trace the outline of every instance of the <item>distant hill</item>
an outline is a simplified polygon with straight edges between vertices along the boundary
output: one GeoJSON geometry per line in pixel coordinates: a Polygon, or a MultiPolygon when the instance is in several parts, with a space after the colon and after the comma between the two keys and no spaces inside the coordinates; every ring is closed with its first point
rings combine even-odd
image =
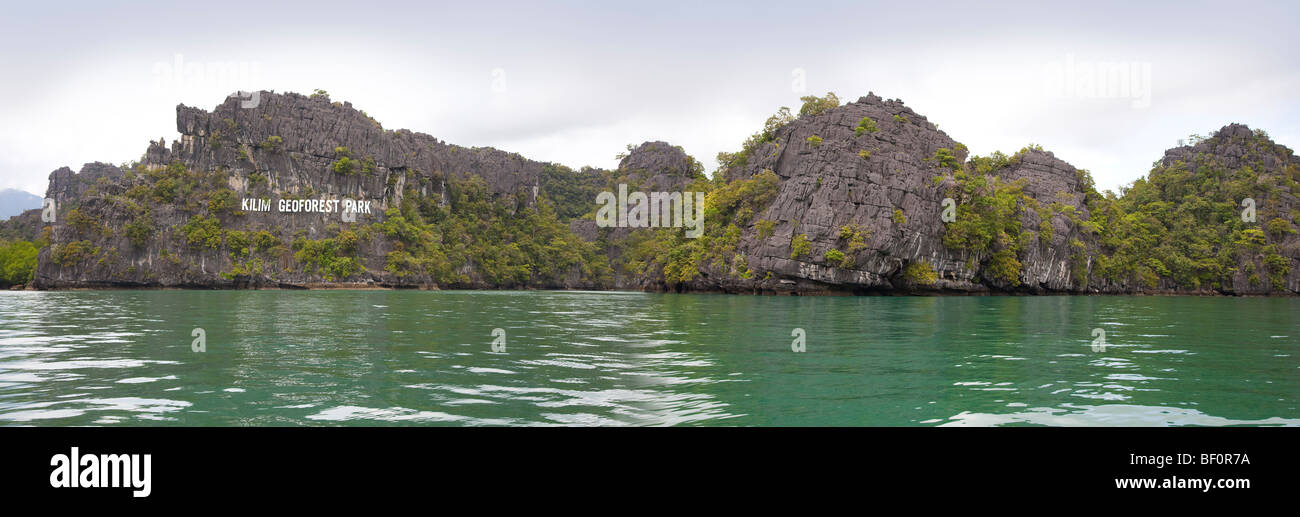
{"type": "Polygon", "coordinates": [[[27,192],[15,189],[5,189],[0,191],[0,221],[19,214],[26,210],[37,208],[41,208],[43,198],[27,192]]]}

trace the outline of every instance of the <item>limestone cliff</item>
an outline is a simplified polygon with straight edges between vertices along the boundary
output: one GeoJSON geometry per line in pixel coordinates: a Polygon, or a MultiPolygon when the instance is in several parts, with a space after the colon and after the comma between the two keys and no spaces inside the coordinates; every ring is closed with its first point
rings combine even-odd
{"type": "MultiPolygon", "coordinates": [[[[489,148],[458,147],[422,133],[387,130],[363,112],[324,96],[260,92],[256,107],[234,96],[212,110],[177,107],[178,141],[151,143],[139,162],[122,167],[99,163],[51,172],[48,194],[59,211],[36,267],[34,285],[41,288],[132,286],[175,287],[269,287],[368,286],[439,288],[616,288],[777,293],[893,292],[1122,293],[1146,292],[1293,294],[1300,290],[1300,240],[1295,229],[1300,159],[1256,130],[1233,124],[1195,143],[1169,150],[1149,175],[1121,196],[1096,192],[1087,173],[1033,145],[1011,155],[969,156],[965,147],[899,101],[868,95],[853,102],[776,117],[708,180],[697,160],[664,141],[631,146],[616,170],[572,169],[489,148]],[[598,228],[593,218],[596,194],[621,184],[643,191],[708,191],[707,234],[699,240],[684,239],[680,229],[598,228]],[[1258,221],[1237,217],[1247,197],[1258,210],[1258,221]],[[305,202],[316,211],[284,213],[284,202],[305,202]],[[371,209],[345,215],[338,205],[365,202],[371,209]]],[[[31,235],[37,211],[8,226],[31,235]]]]}
{"type": "MultiPolygon", "coordinates": [[[[232,96],[211,112],[182,105],[177,107],[177,128],[182,137],[168,146],[152,141],[140,162],[127,169],[103,163],[86,164],[78,174],[65,167],[51,173],[47,196],[56,200],[60,217],[53,226],[52,246],[42,252],[34,284],[41,287],[104,286],[297,286],[313,284],[425,286],[435,283],[428,277],[399,278],[385,271],[385,256],[396,248],[391,240],[374,237],[355,244],[359,268],[349,268],[346,275],[327,275],[295,264],[294,238],[318,240],[335,236],[343,229],[383,223],[387,209],[398,207],[409,193],[446,205],[449,181],[480,178],[492,199],[533,201],[543,163],[494,149],[458,147],[422,133],[388,130],[348,103],[331,102],[327,96],[260,92],[258,106],[245,108],[246,99],[232,96]],[[371,211],[356,214],[357,223],[344,222],[341,212],[291,213],[246,210],[243,199],[265,199],[273,206],[281,199],[370,201],[371,211]],[[216,231],[269,232],[271,241],[232,248],[222,237],[200,244],[187,239],[202,232],[184,231],[194,218],[216,218],[216,231]],[[141,238],[131,241],[132,222],[141,238]],[[250,260],[256,260],[257,271],[248,271],[250,260]]],[[[470,273],[464,284],[485,285],[470,273]]]]}

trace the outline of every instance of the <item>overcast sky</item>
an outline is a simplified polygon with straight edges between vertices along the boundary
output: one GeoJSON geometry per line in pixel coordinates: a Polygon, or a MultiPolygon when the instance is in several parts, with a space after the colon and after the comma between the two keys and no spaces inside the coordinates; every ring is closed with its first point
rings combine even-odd
{"type": "Polygon", "coordinates": [[[319,0],[298,5],[230,2],[136,2],[122,8],[90,3],[26,2],[8,5],[0,19],[0,68],[7,80],[0,82],[0,189],[12,187],[43,195],[50,171],[91,161],[120,163],[140,158],[151,139],[176,139],[175,106],[179,103],[211,109],[233,91],[259,89],[308,93],[319,87],[367,112],[390,129],[409,128],[464,146],[490,146],[572,166],[613,167],[626,144],[661,139],[681,146],[713,170],[717,151],[733,151],[780,106],[798,107],[798,96],[833,91],[847,102],[870,92],[901,100],[979,155],[1039,143],[1059,157],[1092,172],[1100,188],[1114,188],[1144,175],[1165,150],[1192,133],[1207,134],[1232,121],[1264,129],[1280,144],[1300,147],[1299,10],[1294,2],[1069,2],[1053,6],[1037,1],[981,7],[974,2],[698,2],[451,2],[332,2],[319,0]],[[1099,85],[1098,74],[1126,81],[1099,85]]]}

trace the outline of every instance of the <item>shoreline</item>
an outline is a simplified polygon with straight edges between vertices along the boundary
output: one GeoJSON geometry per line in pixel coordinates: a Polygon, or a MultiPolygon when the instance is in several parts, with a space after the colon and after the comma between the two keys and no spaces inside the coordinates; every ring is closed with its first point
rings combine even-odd
{"type": "Polygon", "coordinates": [[[1249,298],[1297,298],[1300,294],[1290,292],[1269,294],[1192,291],[1187,292],[1166,290],[1130,292],[1057,292],[1019,292],[988,290],[972,291],[940,290],[836,290],[792,291],[761,290],[752,292],[717,290],[690,290],[611,288],[541,288],[529,287],[507,288],[474,287],[462,288],[442,288],[434,286],[389,286],[374,284],[340,284],[311,283],[252,287],[230,286],[88,286],[37,288],[30,285],[8,287],[0,291],[36,291],[59,292],[86,291],[333,291],[424,291],[577,292],[637,293],[656,294],[703,294],[749,296],[871,297],[879,296],[920,297],[983,297],[1118,296],[1159,296],[1249,298]]]}

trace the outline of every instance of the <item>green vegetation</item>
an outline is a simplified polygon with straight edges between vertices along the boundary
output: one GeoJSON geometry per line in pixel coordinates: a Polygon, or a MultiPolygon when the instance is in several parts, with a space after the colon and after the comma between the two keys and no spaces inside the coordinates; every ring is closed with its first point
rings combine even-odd
{"type": "Polygon", "coordinates": [[[1293,234],[1297,233],[1297,229],[1293,228],[1291,222],[1286,219],[1279,217],[1271,219],[1267,224],[1267,234],[1279,239],[1283,238],[1288,234],[1293,234]]]}
{"type": "Polygon", "coordinates": [[[283,146],[283,139],[279,136],[271,135],[265,141],[259,144],[262,149],[271,152],[279,152],[283,146]]]}
{"type": "Polygon", "coordinates": [[[807,116],[814,116],[839,106],[840,102],[836,94],[832,92],[828,92],[824,97],[818,97],[812,95],[801,97],[802,105],[799,114],[800,117],[807,116]]]}
{"type": "MultiPolygon", "coordinates": [[[[522,192],[493,201],[485,182],[478,175],[463,179],[448,176],[447,205],[408,188],[400,205],[389,209],[383,222],[367,227],[394,240],[394,250],[387,255],[383,269],[400,277],[417,281],[422,279],[447,286],[467,285],[475,279],[464,268],[491,285],[508,287],[561,285],[572,272],[596,282],[608,281],[611,277],[607,259],[599,253],[596,245],[577,238],[559,218],[552,203],[541,197],[533,207],[527,207],[532,192],[522,192]]],[[[312,258],[347,255],[349,237],[343,234],[337,247],[313,248],[304,257],[316,268],[351,266],[312,258]]],[[[348,272],[340,269],[335,275],[348,272]]],[[[365,239],[358,233],[359,242],[365,239]]]]}
{"type": "Polygon", "coordinates": [[[321,275],[325,281],[341,281],[365,271],[359,259],[355,256],[355,246],[350,250],[343,244],[345,240],[341,238],[313,240],[309,240],[301,236],[292,241],[291,248],[294,252],[293,258],[307,272],[321,275]]]}
{"type": "Polygon", "coordinates": [[[543,167],[539,180],[539,197],[544,196],[553,204],[557,217],[563,221],[568,221],[595,210],[595,199],[600,192],[605,190],[601,184],[610,185],[608,180],[601,181],[593,177],[599,174],[595,169],[586,169],[576,171],[562,165],[547,164],[543,167]]]}
{"type": "Polygon", "coordinates": [[[208,193],[208,209],[211,214],[224,214],[232,212],[238,204],[238,196],[234,191],[228,188],[222,188],[208,193]]]}
{"type": "Polygon", "coordinates": [[[810,253],[811,251],[811,243],[805,234],[797,234],[794,238],[791,244],[791,259],[797,259],[810,253]]]}
{"type": "Polygon", "coordinates": [[[152,218],[147,213],[136,218],[126,225],[124,229],[125,234],[133,246],[142,248],[146,246],[153,236],[154,230],[152,218]]]}
{"type": "Polygon", "coordinates": [[[88,240],[80,240],[52,246],[50,255],[53,262],[63,267],[67,267],[74,266],[99,253],[99,248],[95,247],[88,240]]]}
{"type": "Polygon", "coordinates": [[[345,155],[334,162],[331,166],[331,170],[337,174],[350,175],[354,174],[358,167],[358,162],[345,155]]]}
{"type": "Polygon", "coordinates": [[[727,269],[728,273],[740,277],[750,274],[747,264],[737,251],[743,229],[753,225],[760,232],[759,223],[750,223],[754,216],[766,208],[775,197],[780,180],[772,170],[764,170],[749,178],[725,182],[715,173],[715,182],[700,178],[686,187],[685,192],[705,192],[703,231],[698,238],[687,238],[681,228],[668,228],[635,232],[625,243],[605,243],[606,247],[626,249],[625,260],[612,266],[628,274],[657,277],[661,274],[664,281],[673,285],[688,282],[700,276],[702,269],[710,267],[727,269]]]}
{"type": "Polygon", "coordinates": [[[865,238],[871,235],[871,231],[855,225],[846,225],[841,227],[839,234],[839,239],[846,242],[849,253],[852,254],[866,248],[865,238]]]}
{"type": "Polygon", "coordinates": [[[1272,289],[1281,289],[1290,264],[1281,254],[1281,240],[1294,231],[1277,201],[1280,194],[1288,192],[1295,196],[1300,173],[1294,165],[1287,166],[1278,174],[1263,175],[1264,163],[1273,158],[1284,158],[1278,149],[1257,135],[1242,142],[1245,152],[1238,167],[1232,168],[1209,154],[1197,154],[1190,163],[1180,161],[1155,166],[1146,178],[1138,179],[1120,198],[1108,192],[1105,197],[1090,195],[1092,218],[1100,232],[1103,255],[1097,258],[1097,273],[1113,282],[1138,282],[1149,288],[1168,287],[1221,289],[1230,287],[1240,264],[1246,264],[1248,274],[1265,273],[1272,289]],[[1242,221],[1240,201],[1249,196],[1257,201],[1260,223],[1242,221]]]}
{"type": "Polygon", "coordinates": [[[795,120],[788,107],[783,106],[773,115],[766,120],[763,130],[748,137],[742,146],[741,150],[735,153],[719,152],[716,157],[720,166],[719,170],[724,172],[729,169],[739,169],[746,166],[755,149],[763,144],[775,141],[775,134],[779,129],[795,120]]]}
{"type": "Polygon", "coordinates": [[[40,250],[39,243],[19,240],[12,241],[0,241],[0,288],[7,288],[11,286],[26,284],[32,280],[37,262],[37,256],[40,250]]]}
{"type": "Polygon", "coordinates": [[[927,261],[908,262],[903,271],[903,277],[906,282],[913,285],[928,286],[932,285],[936,282],[938,278],[937,274],[931,265],[927,261]]]}
{"type": "Polygon", "coordinates": [[[227,177],[220,169],[206,173],[188,170],[181,162],[175,161],[162,168],[147,169],[143,164],[138,164],[133,167],[128,182],[130,186],[125,193],[124,197],[139,204],[155,203],[160,204],[173,204],[188,210],[197,211],[202,200],[194,194],[217,188],[225,184],[227,177]]]}
{"type": "MultiPolygon", "coordinates": [[[[734,153],[720,152],[717,156],[720,172],[738,169],[745,167],[759,145],[775,141],[777,130],[797,119],[791,113],[788,107],[781,107],[777,113],[767,119],[762,130],[752,135],[744,142],[740,151],[734,153]]],[[[828,92],[825,97],[807,96],[801,98],[802,104],[798,117],[814,116],[839,106],[839,98],[832,92],[828,92]]]]}
{"type": "Polygon", "coordinates": [[[166,203],[173,202],[176,197],[176,180],[169,178],[164,178],[155,183],[152,195],[155,202],[166,203]]]}
{"type": "Polygon", "coordinates": [[[874,133],[879,131],[879,129],[876,125],[875,121],[869,117],[863,117],[854,130],[856,136],[860,136],[864,133],[874,133]]]}
{"type": "Polygon", "coordinates": [[[927,160],[936,163],[941,167],[946,168],[955,172],[960,171],[964,164],[954,155],[950,149],[946,148],[939,148],[932,157],[927,160]]]}
{"type": "MultiPolygon", "coordinates": [[[[1020,157],[1035,147],[1030,145],[1011,157],[997,151],[988,157],[974,156],[967,163],[954,168],[949,160],[954,155],[942,148],[932,159],[953,172],[953,182],[946,194],[957,202],[956,221],[946,224],[943,242],[946,247],[965,251],[971,254],[971,268],[978,262],[987,277],[1013,287],[1020,285],[1021,261],[1029,245],[1037,238],[1051,240],[1052,234],[1050,219],[1052,211],[1040,212],[1044,217],[1039,229],[1044,235],[1022,231],[1020,216],[1027,207],[1037,207],[1037,203],[1023,192],[1025,180],[1009,183],[1003,182],[998,176],[1003,169],[1018,163],[1020,157]]],[[[1077,253],[1072,263],[1077,269],[1081,260],[1086,268],[1086,258],[1077,253]]],[[[1073,213],[1073,206],[1061,206],[1060,211],[1073,213]]],[[[1091,180],[1083,170],[1082,174],[1090,188],[1091,180]]]]}
{"type": "Polygon", "coordinates": [[[273,248],[280,244],[280,240],[270,233],[264,230],[262,230],[252,234],[251,238],[254,249],[259,252],[268,252],[273,248]]]}
{"type": "Polygon", "coordinates": [[[335,152],[338,158],[331,166],[331,170],[337,174],[350,175],[354,174],[361,167],[360,162],[351,158],[349,149],[346,147],[336,147],[335,152]]]}
{"type": "Polygon", "coordinates": [[[1285,278],[1290,272],[1290,260],[1273,252],[1265,255],[1263,261],[1266,270],[1270,280],[1270,287],[1276,290],[1281,290],[1285,289],[1285,278]]]}
{"type": "Polygon", "coordinates": [[[220,276],[228,280],[243,277],[249,277],[262,276],[265,271],[265,262],[260,258],[252,258],[254,259],[244,261],[236,260],[233,261],[232,269],[226,272],[222,272],[220,276]]]}
{"type": "MultiPolygon", "coordinates": [[[[645,178],[630,171],[573,170],[559,165],[544,165],[535,194],[530,185],[515,192],[492,192],[482,179],[462,171],[425,173],[395,167],[388,176],[389,208],[382,223],[332,225],[323,233],[302,232],[289,238],[283,229],[246,225],[225,171],[191,171],[178,161],[163,167],[130,166],[121,186],[102,181],[86,186],[86,201],[60,214],[71,231],[47,253],[50,261],[63,266],[113,262],[119,240],[103,239],[117,232],[138,249],[160,238],[182,239],[192,251],[220,250],[235,260],[226,278],[254,276],[283,267],[332,280],[352,279],[379,268],[403,281],[448,286],[547,287],[575,285],[575,281],[608,284],[616,273],[671,288],[702,280],[711,283],[722,277],[772,278],[772,271],[754,271],[749,264],[760,264],[741,238],[789,238],[790,258],[848,268],[863,257],[871,231],[853,224],[840,227],[835,243],[812,242],[796,221],[763,214],[775,198],[781,180],[771,169],[748,175],[773,159],[780,145],[798,145],[788,126],[796,116],[783,106],[735,153],[719,153],[719,168],[709,179],[692,159],[683,191],[705,193],[703,232],[698,239],[687,238],[682,228],[597,230],[594,243],[577,238],[568,223],[593,216],[596,195],[623,182],[636,191],[645,178]],[[188,221],[180,226],[155,226],[162,221],[188,221]],[[224,230],[222,221],[239,225],[243,230],[224,230]]],[[[957,201],[957,218],[943,226],[943,246],[963,252],[968,269],[1002,287],[1019,285],[1023,264],[1037,247],[1066,244],[1072,285],[1140,285],[1150,288],[1227,289],[1284,289],[1295,256],[1298,210],[1290,203],[1300,179],[1288,153],[1257,135],[1245,138],[1243,157],[1234,157],[1232,166],[1203,154],[1154,167],[1149,175],[1117,194],[1097,192],[1087,171],[1077,172],[1084,200],[1069,192],[1041,202],[1024,194],[1025,181],[1005,182],[1006,173],[1041,146],[1030,145],[1009,156],[1000,152],[959,161],[968,151],[962,144],[937,149],[925,160],[935,167],[932,188],[957,201]],[[1249,196],[1258,202],[1258,221],[1242,222],[1240,200],[1249,196]],[[1022,220],[1030,209],[1038,216],[1022,228],[1022,220]]],[[[0,285],[30,282],[39,243],[0,242],[0,285]]],[[[372,174],[380,168],[374,159],[338,146],[330,170],[339,175],[372,174]]],[[[804,97],[797,116],[816,116],[838,107],[840,99],[832,94],[804,97]]],[[[912,285],[933,285],[938,278],[929,262],[906,263],[901,277],[912,285]]],[[[880,131],[877,122],[865,116],[853,130],[856,137],[880,131]]],[[[256,145],[263,151],[280,152],[284,140],[275,135],[256,145]]],[[[212,138],[233,137],[238,127],[228,118],[212,138]]],[[[248,172],[249,188],[268,185],[266,172],[248,172]]],[[[889,215],[895,227],[907,224],[908,216],[896,208],[889,215]]],[[[160,257],[179,264],[174,248],[159,247],[160,257]]],[[[857,156],[870,160],[872,143],[862,142],[857,156]]],[[[286,197],[309,198],[318,193],[308,188],[286,197]]],[[[824,143],[819,135],[805,139],[812,148],[824,143]]],[[[830,184],[844,185],[842,178],[830,177],[830,184]]]]}
{"type": "Polygon", "coordinates": [[[181,229],[182,234],[186,236],[186,241],[190,246],[198,248],[216,248],[220,246],[222,241],[222,231],[220,221],[215,217],[205,217],[201,215],[194,215],[181,229]]]}
{"type": "MultiPolygon", "coordinates": [[[[1189,162],[1158,163],[1146,177],[1138,180],[1120,194],[1097,192],[1088,171],[1078,171],[1085,206],[1074,206],[1066,196],[1046,207],[1022,193],[1024,182],[1004,183],[997,177],[1004,168],[1015,166],[1029,152],[1042,150],[1041,146],[1029,145],[1010,157],[998,152],[988,157],[974,157],[955,172],[948,195],[958,201],[957,220],[946,225],[944,244],[950,248],[969,251],[989,277],[1016,287],[1027,246],[1050,243],[1056,232],[1051,219],[1063,214],[1086,238],[1095,239],[1101,250],[1092,262],[1092,274],[1106,282],[1150,288],[1213,289],[1231,288],[1240,263],[1251,285],[1283,289],[1291,264],[1281,251],[1282,240],[1296,231],[1288,217],[1296,217],[1276,203],[1278,193],[1293,192],[1300,173],[1292,164],[1279,173],[1266,176],[1259,172],[1277,149],[1257,136],[1244,144],[1246,151],[1240,166],[1232,169],[1210,155],[1198,154],[1189,162]],[[1242,221],[1239,201],[1249,196],[1258,201],[1261,224],[1242,221]],[[1041,221],[1035,232],[1021,229],[1020,214],[1029,209],[1037,210],[1041,221]],[[1090,218],[1082,219],[1080,209],[1087,207],[1090,218]]],[[[1078,288],[1089,283],[1089,248],[1085,241],[1070,239],[1071,282],[1078,288]]],[[[936,153],[941,166],[944,157],[936,153]]]]}
{"type": "Polygon", "coordinates": [[[250,243],[250,238],[247,232],[234,230],[225,232],[225,238],[226,244],[232,255],[236,257],[243,257],[248,256],[251,252],[249,247],[250,243]]]}
{"type": "Polygon", "coordinates": [[[1050,242],[1054,236],[1054,227],[1051,220],[1050,211],[1049,216],[1044,218],[1040,222],[1038,236],[1042,242],[1050,242]]]}
{"type": "Polygon", "coordinates": [[[1022,268],[1022,264],[1017,258],[1017,253],[1018,249],[1004,248],[993,253],[988,265],[988,270],[994,279],[1000,280],[1014,287],[1021,285],[1019,277],[1022,268]]]}
{"type": "Polygon", "coordinates": [[[956,220],[945,225],[944,244],[947,248],[963,250],[972,254],[972,260],[984,260],[984,268],[993,278],[1014,286],[1018,285],[1021,266],[1019,259],[1022,249],[1020,214],[1022,210],[1021,204],[1031,199],[1022,193],[1024,180],[1009,184],[1003,182],[994,174],[1010,164],[1004,155],[997,153],[991,157],[974,157],[961,169],[954,172],[954,186],[946,194],[957,202],[956,220]]]}
{"type": "Polygon", "coordinates": [[[94,236],[98,236],[107,232],[107,228],[102,225],[94,218],[87,215],[79,208],[74,208],[68,212],[66,217],[68,225],[76,230],[80,235],[94,236]]]}
{"type": "Polygon", "coordinates": [[[364,174],[372,174],[376,169],[376,163],[373,158],[368,156],[360,160],[353,158],[350,150],[346,147],[335,147],[335,154],[338,158],[331,164],[330,168],[335,174],[350,175],[359,173],[364,174]]]}

